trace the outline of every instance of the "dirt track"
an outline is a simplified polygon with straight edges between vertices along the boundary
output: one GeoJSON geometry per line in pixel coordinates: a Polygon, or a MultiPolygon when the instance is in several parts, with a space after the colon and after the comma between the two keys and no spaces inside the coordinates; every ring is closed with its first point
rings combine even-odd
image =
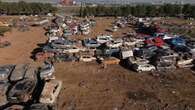
{"type": "MultiPolygon", "coordinates": [[[[108,69],[102,69],[101,66],[94,62],[90,63],[74,62],[76,63],[71,62],[69,63],[61,63],[55,64],[56,72],[56,78],[63,81],[63,88],[61,92],[57,103],[59,110],[195,110],[195,76],[193,76],[190,70],[178,70],[173,73],[156,77],[149,75],[148,73],[138,74],[128,70],[119,65],[108,66],[108,69]]],[[[30,63],[34,63],[30,58],[32,52],[37,46],[37,44],[44,43],[47,39],[44,35],[44,30],[40,27],[36,28],[31,28],[31,31],[27,32],[19,32],[15,29],[5,35],[12,44],[9,48],[0,49],[0,64],[7,64],[30,63]]],[[[110,21],[100,20],[98,25],[94,32],[96,34],[105,30],[110,21]]],[[[120,34],[124,32],[119,32],[120,34]]]]}

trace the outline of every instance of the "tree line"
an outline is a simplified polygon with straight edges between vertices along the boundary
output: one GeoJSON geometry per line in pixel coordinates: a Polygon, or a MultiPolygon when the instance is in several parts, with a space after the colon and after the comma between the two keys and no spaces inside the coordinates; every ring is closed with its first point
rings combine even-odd
{"type": "Polygon", "coordinates": [[[195,5],[187,4],[183,5],[171,4],[166,4],[162,5],[139,5],[133,6],[129,5],[123,6],[98,6],[94,7],[86,6],[81,6],[79,14],[81,17],[90,16],[126,16],[131,15],[139,17],[152,17],[157,16],[161,17],[165,16],[172,17],[181,16],[190,17],[194,17],[195,19],[195,5]]]}
{"type": "Polygon", "coordinates": [[[15,2],[11,3],[7,2],[0,2],[0,14],[13,15],[33,15],[37,14],[41,15],[56,11],[57,9],[50,4],[46,3],[27,3],[22,1],[20,2],[15,2]]]}

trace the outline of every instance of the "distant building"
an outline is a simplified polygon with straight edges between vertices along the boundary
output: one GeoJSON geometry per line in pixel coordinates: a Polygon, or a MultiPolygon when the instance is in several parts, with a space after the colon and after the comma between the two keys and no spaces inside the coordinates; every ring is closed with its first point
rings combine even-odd
{"type": "Polygon", "coordinates": [[[61,0],[61,4],[64,5],[71,5],[75,4],[75,1],[71,0],[61,0]]]}

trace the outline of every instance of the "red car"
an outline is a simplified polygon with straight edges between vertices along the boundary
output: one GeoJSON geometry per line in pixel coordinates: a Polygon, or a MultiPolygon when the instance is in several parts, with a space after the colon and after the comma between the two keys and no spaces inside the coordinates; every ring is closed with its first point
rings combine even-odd
{"type": "Polygon", "coordinates": [[[156,38],[150,38],[145,40],[144,43],[150,45],[154,45],[158,47],[162,47],[165,43],[163,39],[159,37],[154,37],[156,38]]]}

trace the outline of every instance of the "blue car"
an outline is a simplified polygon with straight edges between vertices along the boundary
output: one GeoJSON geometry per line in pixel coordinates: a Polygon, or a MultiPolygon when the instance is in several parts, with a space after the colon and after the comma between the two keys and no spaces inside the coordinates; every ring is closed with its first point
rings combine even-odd
{"type": "Polygon", "coordinates": [[[100,46],[100,44],[94,39],[87,39],[83,40],[83,45],[90,48],[96,48],[100,46]]]}
{"type": "Polygon", "coordinates": [[[166,41],[168,44],[174,47],[179,46],[185,46],[186,44],[186,40],[180,37],[177,37],[170,39],[166,41]]]}

